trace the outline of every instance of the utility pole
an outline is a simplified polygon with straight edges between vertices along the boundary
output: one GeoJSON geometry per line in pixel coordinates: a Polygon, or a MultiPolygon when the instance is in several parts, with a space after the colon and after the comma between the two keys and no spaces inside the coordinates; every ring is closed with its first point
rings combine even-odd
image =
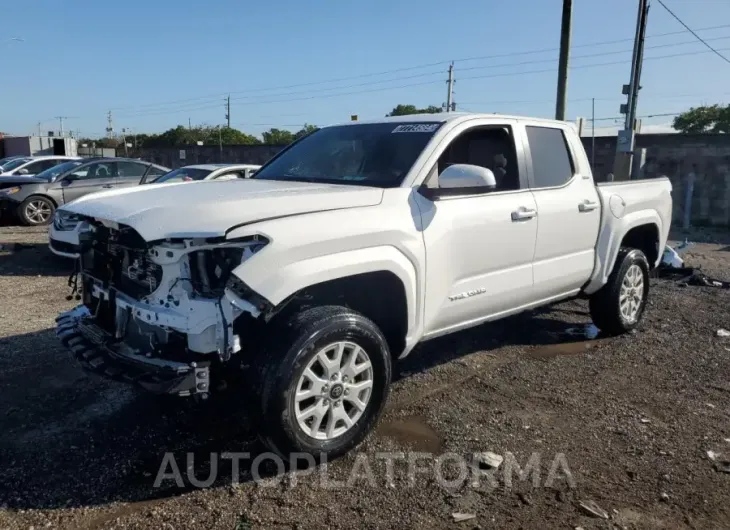
{"type": "Polygon", "coordinates": [[[39,137],[42,136],[41,132],[41,128],[42,122],[38,122],[37,124],[38,130],[38,135],[39,137]]]}
{"type": "Polygon", "coordinates": [[[629,180],[632,170],[633,154],[635,146],[636,113],[638,104],[638,95],[640,88],[640,81],[643,59],[644,42],[649,9],[649,0],[639,0],[635,38],[629,84],[623,86],[623,94],[627,96],[627,103],[621,105],[620,112],[626,116],[623,130],[618,132],[616,154],[613,171],[615,180],[629,180]]]}
{"type": "Polygon", "coordinates": [[[189,127],[188,127],[190,131],[192,129],[191,125],[191,121],[190,116],[188,120],[189,123],[189,127]]]}
{"type": "Polygon", "coordinates": [[[453,111],[455,110],[455,104],[453,101],[453,88],[454,82],[453,73],[454,65],[453,60],[449,66],[448,72],[447,89],[446,112],[453,111]]]}
{"type": "Polygon", "coordinates": [[[592,117],[591,121],[592,125],[592,135],[591,146],[592,144],[591,153],[591,169],[595,178],[595,98],[592,98],[592,117]]]}
{"type": "Polygon", "coordinates": [[[229,129],[231,125],[230,104],[230,95],[228,95],[226,102],[226,115],[225,115],[227,122],[227,126],[229,129]]]}
{"type": "Polygon", "coordinates": [[[220,155],[219,158],[219,162],[223,162],[223,153],[222,134],[222,130],[221,126],[218,127],[219,137],[219,151],[220,155]]]}
{"type": "Polygon", "coordinates": [[[129,156],[127,143],[126,138],[126,128],[122,128],[122,141],[123,139],[125,153],[125,157],[127,157],[129,156]]]}
{"type": "Polygon", "coordinates": [[[106,129],[107,135],[107,136],[110,140],[113,136],[113,126],[112,113],[110,109],[107,114],[107,118],[108,124],[106,129]]]}
{"type": "MultiPolygon", "coordinates": [[[[59,120],[59,128],[60,126],[59,133],[62,138],[64,135],[64,127],[63,123],[64,119],[68,119],[70,117],[64,116],[58,116],[55,118],[59,120]]],[[[39,128],[40,130],[40,125],[39,128]]]]}
{"type": "Polygon", "coordinates": [[[570,49],[571,35],[572,13],[572,0],[563,0],[561,30],[559,63],[557,92],[556,109],[556,120],[565,120],[567,101],[567,90],[568,72],[570,49]]]}

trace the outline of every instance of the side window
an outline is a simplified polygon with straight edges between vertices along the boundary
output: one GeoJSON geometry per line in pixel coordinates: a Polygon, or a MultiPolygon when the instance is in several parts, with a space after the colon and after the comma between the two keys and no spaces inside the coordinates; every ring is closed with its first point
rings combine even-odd
{"type": "Polygon", "coordinates": [[[477,128],[466,131],[452,141],[439,158],[436,170],[432,172],[427,181],[427,187],[438,187],[438,175],[447,167],[454,164],[468,164],[480,166],[489,169],[493,172],[497,184],[496,191],[516,190],[520,188],[520,179],[514,140],[511,127],[504,127],[495,126],[477,128]]]}
{"type": "Polygon", "coordinates": [[[147,175],[147,180],[150,181],[154,180],[159,177],[169,172],[168,169],[152,165],[147,175]]]}
{"type": "Polygon", "coordinates": [[[83,166],[71,174],[72,175],[79,179],[108,178],[114,176],[116,163],[111,163],[101,162],[99,163],[93,163],[86,166],[83,166]]]}
{"type": "Polygon", "coordinates": [[[35,162],[25,166],[25,168],[29,174],[37,174],[56,165],[59,161],[52,159],[47,160],[43,160],[35,162]]]}
{"type": "Polygon", "coordinates": [[[134,162],[117,162],[117,176],[120,178],[135,180],[139,181],[145,173],[147,169],[147,165],[134,162]]]}
{"type": "Polygon", "coordinates": [[[232,172],[227,172],[219,175],[214,178],[214,180],[232,180],[240,178],[243,178],[242,173],[241,171],[230,171],[232,172]]]}
{"type": "Polygon", "coordinates": [[[574,173],[574,166],[569,151],[566,139],[562,130],[557,128],[526,126],[528,140],[532,161],[532,170],[534,177],[534,187],[539,188],[559,186],[569,181],[574,173]]]}

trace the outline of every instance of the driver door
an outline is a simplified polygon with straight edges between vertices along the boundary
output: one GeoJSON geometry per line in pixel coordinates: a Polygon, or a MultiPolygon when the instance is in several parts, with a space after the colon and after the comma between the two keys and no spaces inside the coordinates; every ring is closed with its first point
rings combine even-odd
{"type": "Polygon", "coordinates": [[[117,170],[117,163],[104,161],[94,163],[81,167],[62,180],[61,185],[64,200],[65,204],[83,196],[90,193],[107,190],[115,187],[115,183],[117,170]]]}
{"type": "Polygon", "coordinates": [[[528,184],[521,137],[514,134],[514,122],[504,120],[497,122],[488,122],[483,126],[464,126],[450,135],[448,142],[443,148],[424,185],[429,188],[438,188],[438,174],[451,164],[468,164],[486,167],[494,173],[497,186],[495,190],[478,192],[469,187],[460,192],[458,188],[449,189],[449,195],[437,195],[435,200],[429,199],[430,194],[420,190],[414,195],[421,214],[423,236],[427,254],[426,281],[426,296],[424,321],[426,337],[433,337],[471,326],[517,309],[533,301],[533,262],[537,233],[537,206],[528,184]]]}

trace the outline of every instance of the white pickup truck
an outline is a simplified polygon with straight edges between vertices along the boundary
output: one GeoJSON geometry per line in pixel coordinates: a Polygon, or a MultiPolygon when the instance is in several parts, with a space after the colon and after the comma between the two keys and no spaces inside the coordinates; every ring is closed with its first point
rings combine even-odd
{"type": "Polygon", "coordinates": [[[391,118],[325,127],[295,142],[262,167],[253,179],[132,188],[94,194],[61,207],[63,213],[82,223],[79,276],[74,284],[84,303],[58,317],[57,335],[85,367],[106,377],[133,382],[153,392],[205,396],[225,386],[259,418],[262,438],[285,458],[291,451],[338,455],[357,445],[374,426],[386,401],[394,359],[407,356],[419,342],[570,297],[588,296],[593,322],[607,334],[620,333],[637,327],[647,302],[650,269],[657,265],[669,231],[672,207],[670,182],[665,178],[595,185],[583,146],[571,123],[508,116],[449,113],[391,118]]]}

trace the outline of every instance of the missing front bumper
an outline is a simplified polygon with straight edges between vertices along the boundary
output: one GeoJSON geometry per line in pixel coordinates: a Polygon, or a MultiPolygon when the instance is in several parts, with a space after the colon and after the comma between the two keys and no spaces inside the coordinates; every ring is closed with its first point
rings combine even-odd
{"type": "Polygon", "coordinates": [[[210,389],[210,362],[199,362],[185,363],[161,359],[136,353],[122,342],[115,341],[113,336],[94,324],[86,306],[79,306],[75,309],[60,314],[57,320],[56,334],[84,369],[95,373],[105,378],[137,385],[153,393],[185,396],[197,394],[207,394],[210,389]]]}

